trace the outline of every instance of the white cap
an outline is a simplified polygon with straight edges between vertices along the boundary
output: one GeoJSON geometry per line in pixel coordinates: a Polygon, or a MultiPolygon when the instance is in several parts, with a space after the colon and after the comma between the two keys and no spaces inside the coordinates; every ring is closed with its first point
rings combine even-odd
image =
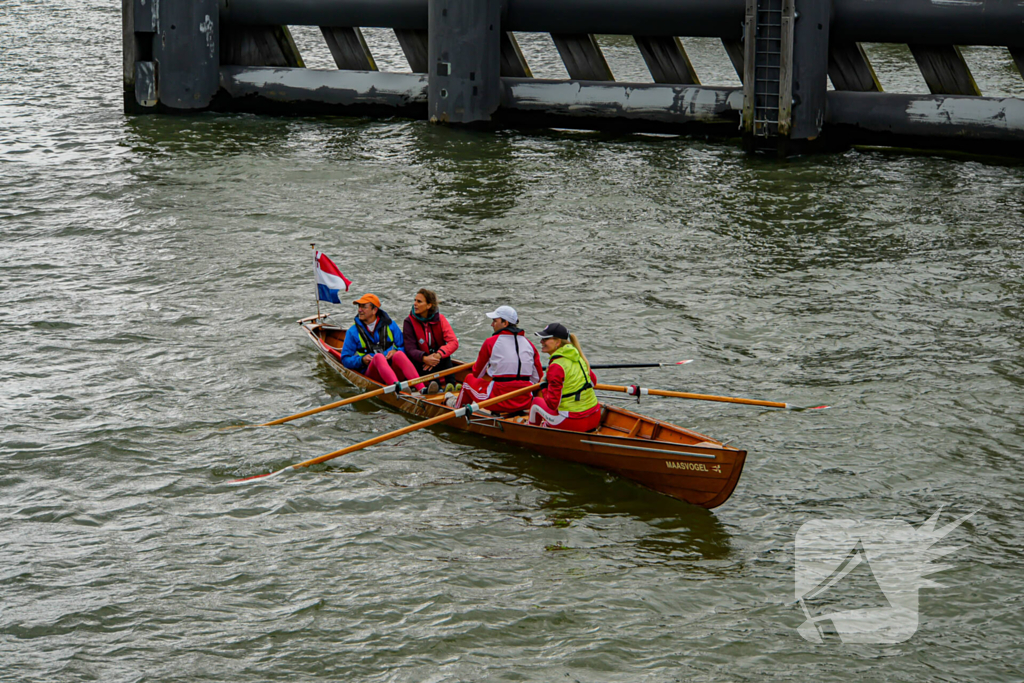
{"type": "Polygon", "coordinates": [[[505,305],[499,307],[495,310],[486,314],[489,318],[494,319],[501,318],[512,324],[518,324],[518,314],[512,307],[505,305]]]}

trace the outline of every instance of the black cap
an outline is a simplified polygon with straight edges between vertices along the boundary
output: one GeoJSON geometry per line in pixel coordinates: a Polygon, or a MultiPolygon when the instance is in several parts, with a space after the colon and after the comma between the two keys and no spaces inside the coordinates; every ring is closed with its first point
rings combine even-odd
{"type": "Polygon", "coordinates": [[[569,340],[569,333],[566,327],[560,323],[552,323],[547,325],[544,329],[534,334],[542,339],[553,337],[564,340],[569,340]]]}

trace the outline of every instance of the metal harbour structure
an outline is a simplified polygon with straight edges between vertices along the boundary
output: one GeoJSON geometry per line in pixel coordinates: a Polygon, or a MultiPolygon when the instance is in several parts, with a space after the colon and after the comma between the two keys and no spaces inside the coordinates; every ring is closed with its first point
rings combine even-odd
{"type": "Polygon", "coordinates": [[[1024,71],[1024,4],[1011,0],[527,0],[122,0],[125,109],[130,114],[218,111],[252,111],[274,114],[331,114],[412,117],[439,123],[627,130],[742,137],[747,148],[781,154],[859,144],[957,150],[1024,156],[1024,99],[982,95],[959,46],[1007,47],[1019,70],[1024,71]],[[862,43],[907,44],[931,94],[883,92],[862,43]],[[679,37],[719,37],[743,86],[701,84],[679,37]],[[596,38],[597,34],[632,35],[654,83],[616,82],[596,38]],[[570,79],[534,79],[513,32],[550,33],[570,79]],[[392,28],[413,72],[379,72],[360,28],[392,28]],[[287,26],[319,26],[337,68],[332,71],[307,69],[287,26]]]}

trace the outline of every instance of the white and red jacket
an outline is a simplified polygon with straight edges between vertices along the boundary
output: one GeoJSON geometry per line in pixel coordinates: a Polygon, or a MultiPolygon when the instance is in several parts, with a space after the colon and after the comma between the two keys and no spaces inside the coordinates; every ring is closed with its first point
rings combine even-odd
{"type": "MultiPolygon", "coordinates": [[[[525,332],[512,325],[488,337],[482,346],[470,374],[465,379],[458,405],[487,399],[538,382],[542,373],[539,353],[531,341],[525,337],[525,332]],[[479,379],[484,375],[489,376],[490,380],[479,379]]],[[[532,401],[532,395],[527,394],[489,407],[492,412],[507,413],[528,410],[532,401]]]]}
{"type": "Polygon", "coordinates": [[[509,326],[488,338],[483,344],[471,371],[474,376],[479,377],[485,374],[499,382],[524,381],[530,383],[538,382],[543,371],[540,361],[540,355],[531,341],[525,337],[525,332],[513,326],[509,326]]]}

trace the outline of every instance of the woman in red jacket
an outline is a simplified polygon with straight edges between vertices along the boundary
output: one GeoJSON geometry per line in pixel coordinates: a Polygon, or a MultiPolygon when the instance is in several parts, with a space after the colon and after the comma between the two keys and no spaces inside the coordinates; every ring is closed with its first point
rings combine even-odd
{"type": "MultiPolygon", "coordinates": [[[[439,311],[437,296],[432,290],[420,289],[415,296],[411,313],[405,320],[403,326],[403,336],[405,353],[419,372],[420,376],[452,367],[451,355],[459,348],[459,342],[448,321],[439,311]]],[[[427,393],[437,393],[432,390],[427,393]]]]}
{"type": "Polygon", "coordinates": [[[546,386],[538,397],[534,398],[530,410],[530,424],[577,432],[588,432],[599,428],[601,419],[601,407],[594,390],[597,381],[575,335],[568,332],[565,326],[559,323],[551,323],[536,335],[542,339],[542,351],[550,356],[546,377],[546,386]]]}

